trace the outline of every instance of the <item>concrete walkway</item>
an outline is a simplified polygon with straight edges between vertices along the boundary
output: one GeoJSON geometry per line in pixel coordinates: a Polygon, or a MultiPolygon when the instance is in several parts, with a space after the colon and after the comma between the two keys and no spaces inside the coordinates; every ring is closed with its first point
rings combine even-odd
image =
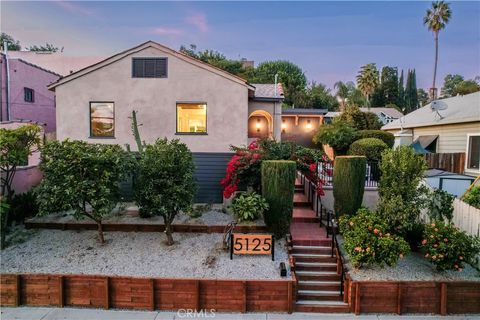
{"type": "Polygon", "coordinates": [[[399,316],[393,315],[364,315],[356,316],[352,314],[326,314],[304,313],[285,314],[265,313],[249,313],[245,314],[221,313],[214,313],[200,314],[195,317],[184,312],[159,312],[137,311],[110,310],[92,309],[64,308],[47,308],[19,307],[17,308],[1,308],[1,320],[11,320],[15,319],[28,320],[162,320],[195,319],[234,320],[339,320],[350,319],[361,320],[365,319],[372,320],[379,320],[402,319],[427,320],[440,319],[448,320],[453,319],[458,320],[463,319],[467,320],[480,319],[480,315],[456,316],[449,316],[441,317],[437,315],[428,316],[418,315],[399,316]]]}

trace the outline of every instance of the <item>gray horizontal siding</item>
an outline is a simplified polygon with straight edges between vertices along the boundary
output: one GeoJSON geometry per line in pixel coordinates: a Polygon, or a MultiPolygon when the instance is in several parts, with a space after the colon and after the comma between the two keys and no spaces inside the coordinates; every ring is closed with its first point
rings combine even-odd
{"type": "MultiPolygon", "coordinates": [[[[194,176],[197,184],[197,193],[195,199],[195,203],[222,203],[223,200],[222,189],[220,182],[225,175],[227,163],[231,158],[233,154],[231,153],[193,153],[195,168],[195,172],[194,176]]],[[[133,199],[133,184],[134,179],[130,178],[120,183],[120,193],[123,198],[128,201],[133,199]]]]}
{"type": "Polygon", "coordinates": [[[197,183],[198,189],[195,202],[202,203],[219,203],[223,202],[222,189],[220,182],[225,175],[226,166],[233,154],[231,153],[193,153],[196,170],[195,171],[195,178],[197,183]]]}

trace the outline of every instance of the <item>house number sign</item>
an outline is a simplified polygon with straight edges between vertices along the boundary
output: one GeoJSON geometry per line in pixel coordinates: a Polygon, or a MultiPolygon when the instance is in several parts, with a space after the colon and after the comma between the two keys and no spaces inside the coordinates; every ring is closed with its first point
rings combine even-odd
{"type": "Polygon", "coordinates": [[[272,262],[274,259],[274,237],[270,234],[247,234],[233,233],[231,238],[230,253],[230,259],[233,259],[233,254],[240,255],[246,254],[267,255],[272,255],[272,262]]]}

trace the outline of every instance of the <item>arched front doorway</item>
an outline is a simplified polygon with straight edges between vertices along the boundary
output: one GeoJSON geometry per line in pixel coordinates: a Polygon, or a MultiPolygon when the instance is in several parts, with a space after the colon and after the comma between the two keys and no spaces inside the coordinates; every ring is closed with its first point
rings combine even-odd
{"type": "Polygon", "coordinates": [[[273,123],[272,116],[268,112],[261,110],[256,110],[250,114],[248,121],[248,138],[252,139],[253,138],[257,139],[262,138],[273,138],[273,123]]]}

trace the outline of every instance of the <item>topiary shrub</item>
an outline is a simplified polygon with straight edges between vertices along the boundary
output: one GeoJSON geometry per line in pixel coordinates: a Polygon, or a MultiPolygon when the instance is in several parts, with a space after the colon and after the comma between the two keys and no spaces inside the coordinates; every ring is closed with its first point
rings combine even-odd
{"type": "Polygon", "coordinates": [[[334,206],[335,212],[337,216],[345,215],[351,215],[355,214],[362,204],[365,184],[366,164],[366,158],[363,156],[337,156],[335,160],[333,176],[333,184],[334,206]]]}
{"type": "Polygon", "coordinates": [[[314,136],[312,141],[316,144],[328,145],[334,149],[336,155],[342,155],[346,154],[351,143],[356,139],[357,135],[356,129],[346,122],[340,119],[334,119],[333,123],[331,124],[322,125],[314,136]]]}
{"type": "Polygon", "coordinates": [[[425,226],[424,236],[420,247],[426,259],[435,265],[437,270],[441,271],[446,270],[451,270],[462,271],[465,262],[475,265],[477,261],[477,256],[480,252],[480,238],[471,236],[460,230],[456,227],[450,224],[446,224],[443,222],[437,221],[425,226]]]}
{"type": "Polygon", "coordinates": [[[356,141],[351,144],[349,149],[348,154],[351,155],[365,156],[368,160],[377,160],[381,159],[381,154],[384,150],[389,148],[386,143],[381,140],[376,138],[365,138],[356,141]]]}
{"type": "Polygon", "coordinates": [[[392,133],[380,130],[361,130],[357,132],[357,137],[358,139],[371,138],[376,138],[381,140],[386,143],[389,148],[392,148],[394,145],[395,138],[393,134],[392,133]]]}
{"type": "Polygon", "coordinates": [[[268,209],[269,206],[266,200],[260,195],[254,192],[250,193],[240,193],[237,197],[233,199],[231,207],[235,215],[239,221],[252,221],[263,215],[264,211],[268,209]]]}
{"type": "Polygon", "coordinates": [[[340,217],[340,230],[343,236],[344,242],[344,247],[350,258],[354,266],[358,268],[364,266],[378,265],[382,266],[385,264],[389,266],[395,265],[399,259],[409,252],[409,245],[403,238],[388,233],[388,226],[381,217],[365,208],[359,209],[356,215],[351,217],[340,217]]]}
{"type": "Polygon", "coordinates": [[[262,194],[269,206],[264,215],[265,223],[278,239],[284,236],[289,232],[291,217],[292,219],[294,189],[296,169],[296,165],[295,161],[276,160],[271,161],[266,161],[262,162],[261,172],[262,182],[262,194]]]}
{"type": "Polygon", "coordinates": [[[421,209],[425,207],[428,190],[424,185],[420,184],[427,166],[423,156],[415,153],[412,147],[405,146],[401,146],[393,150],[387,150],[382,155],[382,159],[380,163],[381,176],[379,184],[379,200],[377,211],[391,227],[393,232],[401,234],[407,240],[414,242],[415,240],[408,235],[411,233],[420,222],[420,215],[421,209]]]}

